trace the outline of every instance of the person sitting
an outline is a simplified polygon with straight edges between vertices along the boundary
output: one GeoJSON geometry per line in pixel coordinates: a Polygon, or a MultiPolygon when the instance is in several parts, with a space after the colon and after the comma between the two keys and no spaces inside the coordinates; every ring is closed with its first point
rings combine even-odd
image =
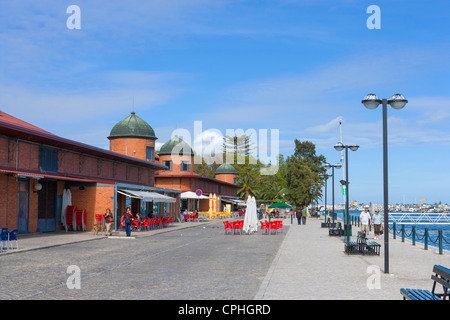
{"type": "Polygon", "coordinates": [[[187,222],[189,218],[189,214],[186,208],[183,213],[183,217],[185,222],[187,222]]]}

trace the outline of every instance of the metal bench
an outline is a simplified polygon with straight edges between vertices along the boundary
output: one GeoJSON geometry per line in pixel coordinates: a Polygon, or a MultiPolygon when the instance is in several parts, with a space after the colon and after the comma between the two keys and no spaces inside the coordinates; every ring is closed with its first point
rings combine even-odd
{"type": "Polygon", "coordinates": [[[338,227],[330,228],[329,231],[329,236],[342,236],[344,235],[344,231],[340,222],[339,222],[337,226],[338,227]]]}
{"type": "Polygon", "coordinates": [[[380,255],[380,250],[381,246],[379,243],[375,242],[367,242],[367,238],[365,232],[358,231],[358,237],[357,241],[359,244],[361,252],[364,255],[380,255]]]}
{"type": "Polygon", "coordinates": [[[359,231],[357,236],[357,240],[356,242],[352,241],[346,241],[345,244],[345,250],[344,248],[345,253],[350,254],[374,255],[380,255],[380,253],[381,245],[376,242],[367,242],[367,240],[366,236],[364,232],[359,231]]]}
{"type": "Polygon", "coordinates": [[[450,295],[449,291],[450,285],[450,269],[436,264],[433,268],[433,273],[431,277],[433,284],[431,292],[428,290],[419,289],[401,288],[400,291],[403,297],[403,300],[450,300],[450,295]],[[442,285],[443,293],[436,293],[436,285],[438,284],[442,285]]]}

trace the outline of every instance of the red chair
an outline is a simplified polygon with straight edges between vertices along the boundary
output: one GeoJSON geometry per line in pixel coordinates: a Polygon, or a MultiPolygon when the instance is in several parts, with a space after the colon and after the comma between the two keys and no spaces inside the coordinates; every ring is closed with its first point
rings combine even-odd
{"type": "Polygon", "coordinates": [[[74,218],[77,209],[76,206],[67,206],[66,212],[66,216],[65,227],[67,233],[69,227],[72,227],[73,231],[74,229],[74,218]]]}
{"type": "Polygon", "coordinates": [[[233,222],[233,226],[234,234],[236,234],[236,230],[239,231],[240,234],[242,234],[243,226],[243,220],[238,220],[233,222]]]}
{"type": "Polygon", "coordinates": [[[124,220],[123,222],[123,218],[119,218],[120,222],[119,228],[120,227],[124,227],[125,229],[126,226],[124,220]]]}
{"type": "Polygon", "coordinates": [[[226,235],[227,234],[227,230],[230,230],[230,232],[233,232],[233,225],[228,221],[223,221],[224,225],[224,230],[226,235]]]}
{"type": "Polygon", "coordinates": [[[283,231],[283,221],[281,220],[279,220],[277,221],[278,225],[278,231],[279,229],[282,233],[283,231]]]}
{"type": "Polygon", "coordinates": [[[132,219],[132,222],[131,227],[137,229],[141,230],[140,229],[140,220],[136,219],[132,219]]]}
{"type": "Polygon", "coordinates": [[[262,233],[264,233],[268,234],[270,228],[267,221],[263,222],[264,221],[260,221],[261,225],[261,229],[262,233]],[[262,230],[266,230],[265,232],[262,230]]]}
{"type": "Polygon", "coordinates": [[[97,225],[101,225],[104,224],[105,220],[104,222],[104,216],[101,214],[95,214],[95,219],[94,223],[97,225]]]}
{"type": "Polygon", "coordinates": [[[82,209],[84,210],[76,210],[75,213],[75,218],[76,228],[80,227],[81,229],[81,230],[85,231],[86,229],[86,210],[82,209]]]}
{"type": "Polygon", "coordinates": [[[187,214],[183,215],[185,221],[188,222],[190,219],[189,215],[185,215],[187,214]]]}
{"type": "Polygon", "coordinates": [[[278,226],[279,226],[277,221],[270,221],[270,232],[272,235],[272,230],[275,230],[275,234],[277,234],[278,226]]]}
{"type": "Polygon", "coordinates": [[[162,226],[162,221],[161,217],[157,217],[159,218],[156,218],[155,223],[155,227],[157,228],[161,228],[162,226]]]}
{"type": "Polygon", "coordinates": [[[148,218],[149,229],[154,229],[155,221],[157,219],[153,218],[148,218]]]}
{"type": "Polygon", "coordinates": [[[149,226],[148,219],[146,218],[147,219],[143,219],[141,222],[141,223],[140,227],[147,231],[149,226]]]}

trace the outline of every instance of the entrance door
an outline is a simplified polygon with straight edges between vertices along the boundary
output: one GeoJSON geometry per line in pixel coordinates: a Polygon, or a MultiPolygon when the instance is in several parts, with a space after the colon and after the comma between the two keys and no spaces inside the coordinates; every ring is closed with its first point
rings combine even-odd
{"type": "Polygon", "coordinates": [[[41,181],[42,189],[38,193],[38,219],[37,232],[50,232],[56,230],[56,201],[57,181],[41,181]]]}
{"type": "Polygon", "coordinates": [[[17,227],[18,233],[29,233],[29,179],[18,179],[18,208],[17,227]]]}

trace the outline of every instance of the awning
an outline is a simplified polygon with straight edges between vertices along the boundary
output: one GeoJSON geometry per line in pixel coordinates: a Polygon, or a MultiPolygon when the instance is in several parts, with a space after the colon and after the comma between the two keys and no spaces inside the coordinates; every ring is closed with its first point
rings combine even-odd
{"type": "Polygon", "coordinates": [[[247,206],[247,202],[242,200],[233,200],[233,203],[237,205],[237,206],[241,206],[243,207],[247,206]]]}
{"type": "Polygon", "coordinates": [[[181,199],[209,199],[209,197],[203,195],[199,196],[197,196],[197,194],[191,191],[188,191],[181,193],[181,199]]]}
{"type": "Polygon", "coordinates": [[[166,196],[165,195],[154,192],[144,191],[140,191],[124,189],[118,189],[118,192],[127,196],[140,199],[146,202],[157,202],[172,203],[176,202],[176,199],[172,197],[166,196]]]}

